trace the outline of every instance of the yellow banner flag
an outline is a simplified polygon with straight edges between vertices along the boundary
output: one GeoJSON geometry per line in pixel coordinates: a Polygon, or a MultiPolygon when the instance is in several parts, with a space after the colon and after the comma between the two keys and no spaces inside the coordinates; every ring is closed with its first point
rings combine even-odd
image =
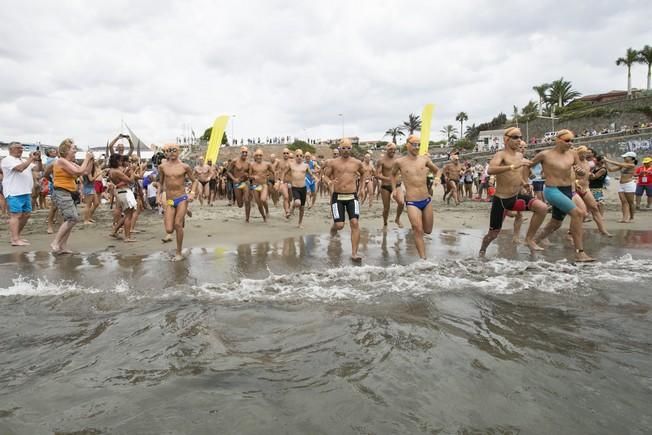
{"type": "Polygon", "coordinates": [[[428,153],[430,137],[431,122],[434,109],[434,104],[426,104],[423,109],[421,119],[422,122],[420,136],[420,144],[419,155],[425,155],[428,153]]]}
{"type": "Polygon", "coordinates": [[[207,149],[204,164],[209,160],[214,164],[216,164],[219,153],[224,132],[227,125],[229,119],[229,115],[223,115],[216,118],[212,128],[212,130],[207,149]]]}

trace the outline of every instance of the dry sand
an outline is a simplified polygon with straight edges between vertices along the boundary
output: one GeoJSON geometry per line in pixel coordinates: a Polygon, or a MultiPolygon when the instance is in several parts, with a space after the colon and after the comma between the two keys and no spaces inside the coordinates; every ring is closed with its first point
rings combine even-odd
{"type": "MultiPolygon", "coordinates": [[[[193,217],[186,220],[184,247],[228,247],[240,244],[266,241],[271,242],[301,235],[327,233],[332,223],[327,197],[318,198],[314,208],[305,212],[303,229],[297,228],[297,212],[289,221],[283,217],[282,206],[276,207],[270,202],[271,215],[267,223],[263,222],[256,207],[252,204],[251,220],[248,224],[244,222],[244,210],[234,206],[228,206],[225,200],[220,200],[212,207],[205,205],[201,208],[196,200],[192,205],[193,217]]],[[[96,223],[89,225],[77,224],[70,239],[69,248],[78,252],[90,253],[104,250],[108,247],[123,254],[141,255],[161,251],[173,253],[175,243],[162,244],[161,238],[164,234],[161,215],[146,209],[140,216],[137,227],[141,232],[135,235],[138,242],[128,243],[110,238],[111,213],[107,205],[102,205],[95,214],[96,223]]],[[[435,212],[435,230],[454,230],[475,229],[486,230],[488,226],[490,203],[467,201],[456,207],[444,204],[441,199],[442,193],[441,187],[436,187],[433,201],[435,212]]],[[[6,217],[0,218],[0,255],[12,252],[47,251],[54,236],[46,233],[46,210],[37,210],[33,214],[22,235],[32,244],[25,247],[12,247],[9,243],[6,217]]],[[[617,223],[621,216],[615,181],[609,187],[606,218],[606,225],[609,230],[627,229],[634,230],[649,230],[652,213],[645,211],[638,213],[634,222],[627,224],[617,223]]],[[[378,199],[370,210],[366,204],[362,208],[360,224],[362,228],[371,231],[382,229],[382,204],[378,199]]],[[[393,221],[396,204],[392,203],[389,228],[397,228],[393,221]]],[[[506,232],[512,232],[512,220],[507,218],[504,228],[506,232]]],[[[402,219],[403,226],[409,229],[409,222],[404,212],[402,219]]],[[[585,229],[595,229],[595,223],[585,223],[585,229]]],[[[568,227],[568,218],[563,226],[568,227]]],[[[522,231],[528,227],[526,222],[522,231]]]]}

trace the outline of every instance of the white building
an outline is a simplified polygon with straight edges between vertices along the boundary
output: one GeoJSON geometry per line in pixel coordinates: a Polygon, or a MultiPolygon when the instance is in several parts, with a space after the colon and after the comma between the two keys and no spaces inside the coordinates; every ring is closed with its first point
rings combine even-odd
{"type": "Polygon", "coordinates": [[[497,130],[488,130],[480,131],[476,143],[479,151],[490,151],[494,146],[496,150],[504,147],[503,139],[504,129],[499,129],[497,130]]]}

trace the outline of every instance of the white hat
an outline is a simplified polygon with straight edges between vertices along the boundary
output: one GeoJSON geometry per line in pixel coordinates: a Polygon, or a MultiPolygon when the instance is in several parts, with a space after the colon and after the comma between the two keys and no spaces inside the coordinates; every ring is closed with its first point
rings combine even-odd
{"type": "Polygon", "coordinates": [[[629,157],[632,158],[636,158],[636,153],[632,151],[628,151],[630,152],[627,152],[620,156],[623,158],[629,157]]]}

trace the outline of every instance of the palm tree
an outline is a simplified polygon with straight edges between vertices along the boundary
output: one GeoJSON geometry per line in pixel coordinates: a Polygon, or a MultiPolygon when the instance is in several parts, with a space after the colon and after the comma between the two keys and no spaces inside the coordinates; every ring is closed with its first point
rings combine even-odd
{"type": "Polygon", "coordinates": [[[408,121],[404,122],[403,125],[403,129],[407,130],[411,136],[415,131],[420,131],[421,127],[421,123],[420,116],[411,113],[410,112],[408,121]]]}
{"type": "Polygon", "coordinates": [[[395,145],[397,142],[397,137],[400,136],[404,136],[403,127],[401,126],[396,126],[398,127],[391,128],[386,131],[383,137],[386,136],[392,136],[392,140],[395,145]]]}
{"type": "Polygon", "coordinates": [[[458,113],[455,119],[460,122],[460,130],[458,131],[462,132],[464,131],[463,126],[463,122],[467,120],[468,120],[468,116],[465,112],[462,112],[458,113]]]}
{"type": "Polygon", "coordinates": [[[515,105],[513,105],[513,120],[516,124],[517,128],[518,127],[519,115],[519,110],[517,106],[515,105]]]}
{"type": "Polygon", "coordinates": [[[550,88],[552,86],[548,83],[544,83],[542,84],[537,86],[533,86],[533,88],[532,88],[537,94],[539,98],[539,115],[543,115],[543,107],[544,103],[547,99],[547,92],[550,88]]]}
{"type": "Polygon", "coordinates": [[[538,104],[534,101],[530,100],[527,105],[522,108],[521,113],[525,116],[536,114],[538,110],[538,104]]]}
{"type": "Polygon", "coordinates": [[[616,60],[616,65],[620,66],[623,64],[627,66],[628,75],[627,78],[627,96],[631,98],[632,95],[631,90],[631,68],[634,63],[638,62],[639,57],[639,53],[635,50],[631,48],[628,48],[625,57],[621,57],[616,60]]]}
{"type": "Polygon", "coordinates": [[[445,125],[440,131],[441,133],[446,135],[447,137],[447,142],[450,143],[452,139],[457,137],[457,129],[452,125],[445,125]]]}
{"type": "Polygon", "coordinates": [[[581,93],[572,89],[572,83],[569,81],[565,81],[562,76],[559,80],[556,80],[551,83],[549,98],[554,105],[556,103],[558,108],[564,107],[565,104],[570,101],[577,97],[581,96],[581,93]]]}
{"type": "Polygon", "coordinates": [[[478,132],[478,128],[475,123],[470,126],[467,126],[464,135],[465,138],[470,139],[476,137],[478,132]]]}
{"type": "Polygon", "coordinates": [[[651,84],[652,57],[652,47],[646,44],[643,49],[639,51],[638,62],[647,64],[648,69],[647,72],[647,90],[650,90],[651,84]]]}

